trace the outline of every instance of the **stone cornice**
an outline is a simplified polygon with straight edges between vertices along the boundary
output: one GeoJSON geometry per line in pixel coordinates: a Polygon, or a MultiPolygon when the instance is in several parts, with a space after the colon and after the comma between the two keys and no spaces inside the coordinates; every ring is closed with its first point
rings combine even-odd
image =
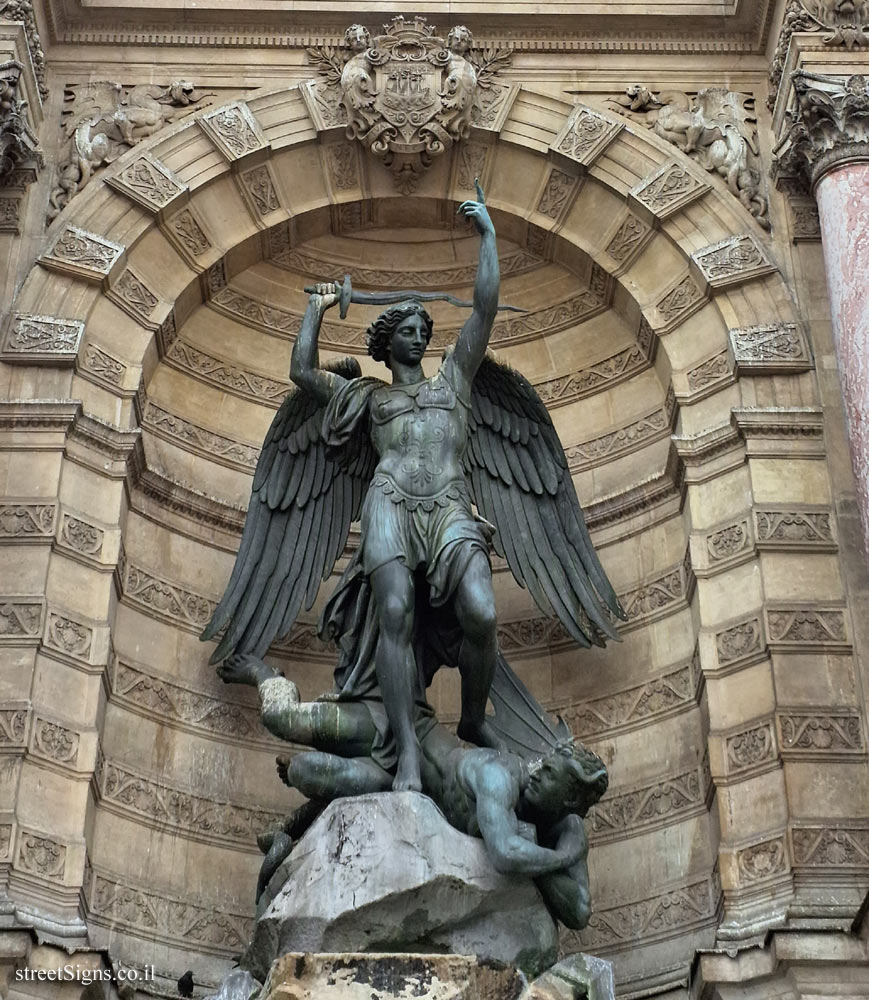
{"type": "Polygon", "coordinates": [[[834,76],[799,69],[790,74],[795,104],[785,113],[775,151],[776,161],[774,169],[777,178],[797,176],[803,178],[811,188],[829,171],[850,162],[869,160],[869,80],[862,75],[834,76]]]}

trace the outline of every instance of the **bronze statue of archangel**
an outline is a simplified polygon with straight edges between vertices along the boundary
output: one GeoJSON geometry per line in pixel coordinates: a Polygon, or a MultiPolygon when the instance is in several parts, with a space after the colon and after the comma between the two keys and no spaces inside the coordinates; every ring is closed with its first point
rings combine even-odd
{"type": "MultiPolygon", "coordinates": [[[[563,450],[543,403],[525,378],[486,353],[499,302],[499,270],[495,231],[479,185],[476,200],[465,201],[457,210],[473,223],[482,239],[471,314],[435,376],[426,379],[421,363],[432,333],[432,320],[415,293],[383,312],[367,331],[368,352],[390,369],[391,383],[364,376],[353,358],[321,368],[316,344],[324,312],[340,302],[343,315],[350,301],[366,301],[366,295],[325,283],[314,286],[292,356],[290,376],[298,388],[287,396],[270,426],[258,464],[240,548],[229,585],[202,638],[210,639],[226,628],[212,657],[227,682],[259,683],[268,677],[261,659],[274,639],[288,633],[303,606],[309,609],[345,547],[351,522],[361,519],[361,541],[324,610],[319,632],[338,645],[334,700],[364,704],[371,729],[362,740],[351,728],[341,751],[346,758],[364,754],[398,790],[421,790],[424,777],[424,746],[435,721],[424,694],[439,666],[459,667],[463,708],[457,734],[467,742],[542,760],[568,735],[562,722],[556,727],[515,677],[498,650],[489,548],[491,543],[543,611],[557,616],[570,636],[583,647],[617,637],[614,620],[624,615],[590,541],[563,450]],[[485,714],[489,697],[497,710],[494,719],[485,714]]],[[[316,746],[312,708],[308,721],[284,736],[316,746]]]]}

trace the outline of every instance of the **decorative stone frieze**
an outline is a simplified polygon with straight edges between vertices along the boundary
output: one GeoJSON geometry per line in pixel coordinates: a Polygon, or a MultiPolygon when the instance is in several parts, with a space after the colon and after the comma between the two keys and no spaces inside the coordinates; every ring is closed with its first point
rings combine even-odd
{"type": "Polygon", "coordinates": [[[191,450],[221,464],[247,471],[253,470],[259,457],[259,448],[242,443],[199,426],[178,416],[147,400],[142,413],[142,423],[147,430],[187,450],[191,450]]]}
{"type": "MultiPolygon", "coordinates": [[[[350,274],[353,285],[372,289],[417,288],[445,289],[473,284],[477,268],[476,262],[429,269],[420,267],[416,269],[380,267],[374,268],[365,266],[354,260],[317,255],[308,248],[295,249],[290,244],[289,238],[279,239],[280,234],[287,234],[286,224],[273,227],[269,232],[269,259],[272,264],[301,275],[315,275],[335,273],[350,274]]],[[[541,256],[531,250],[516,248],[504,252],[499,258],[499,266],[502,278],[507,276],[514,277],[537,270],[541,264],[541,256]]]]}
{"type": "Polygon", "coordinates": [[[691,254],[693,269],[701,281],[710,289],[717,290],[746,282],[774,271],[775,267],[768,259],[765,252],[751,234],[742,234],[718,242],[691,254]]]}
{"type": "Polygon", "coordinates": [[[42,629],[44,602],[41,597],[12,596],[0,595],[0,644],[22,645],[38,642],[42,629]]]}
{"type": "Polygon", "coordinates": [[[216,607],[216,601],[194,592],[134,564],[127,559],[123,568],[122,596],[125,601],[141,608],[151,615],[198,634],[209,621],[216,607]]]}
{"type": "Polygon", "coordinates": [[[264,831],[279,826],[285,817],[281,814],[233,802],[217,801],[186,788],[176,786],[144,773],[120,761],[102,760],[96,774],[98,800],[101,806],[162,830],[169,829],[186,838],[217,844],[225,844],[257,854],[256,836],[264,831]]]}
{"type": "Polygon", "coordinates": [[[339,142],[324,144],[323,155],[331,185],[335,191],[340,192],[354,189],[359,186],[359,173],[357,161],[357,150],[348,142],[339,142]]]}
{"type": "Polygon", "coordinates": [[[812,367],[812,358],[804,331],[797,323],[779,323],[732,329],[728,332],[738,375],[764,375],[792,371],[806,371],[812,367]]]}
{"type": "Polygon", "coordinates": [[[18,313],[11,318],[4,335],[1,358],[8,363],[70,364],[74,363],[85,327],[84,321],[46,316],[18,313]]]}
{"type": "Polygon", "coordinates": [[[831,710],[824,708],[778,709],[776,714],[782,758],[805,759],[825,761],[866,756],[866,748],[862,720],[858,709],[831,710]]]}
{"type": "Polygon", "coordinates": [[[777,607],[765,610],[768,639],[771,648],[786,651],[804,652],[810,648],[828,648],[846,651],[850,648],[845,622],[845,615],[842,608],[796,607],[781,608],[777,607]]]}
{"type": "Polygon", "coordinates": [[[226,701],[209,694],[171,682],[146,670],[143,666],[117,659],[110,673],[110,698],[116,704],[147,718],[214,739],[273,749],[278,743],[261,727],[259,709],[234,701],[226,701]]]}
{"type": "Polygon", "coordinates": [[[768,201],[762,186],[763,166],[759,155],[754,95],[715,87],[704,88],[695,94],[677,91],[654,92],[647,87],[635,84],[608,104],[613,110],[652,129],[656,134],[678,148],[708,172],[718,175],[726,184],[728,189],[755,218],[764,229],[769,229],[768,201]]]}
{"type": "Polygon", "coordinates": [[[87,232],[68,224],[62,231],[49,250],[39,258],[39,262],[45,267],[73,275],[94,283],[100,283],[112,274],[125,252],[122,246],[101,236],[87,232]]]}
{"type": "Polygon", "coordinates": [[[127,878],[92,867],[88,871],[84,902],[88,919],[113,930],[126,930],[139,937],[162,942],[175,948],[182,947],[195,952],[231,957],[237,956],[247,947],[253,930],[253,922],[250,915],[227,910],[215,905],[214,901],[193,897],[189,893],[182,897],[158,894],[152,881],[147,888],[132,884],[127,878]]]}
{"type": "Polygon", "coordinates": [[[724,739],[724,762],[725,774],[728,779],[743,780],[779,764],[779,756],[772,720],[760,720],[727,735],[724,739]]]}
{"type": "Polygon", "coordinates": [[[149,153],[143,153],[122,169],[106,178],[106,183],[149,211],[155,213],[162,213],[171,208],[178,200],[187,196],[189,189],[166,165],[149,153]]]}
{"type": "Polygon", "coordinates": [[[630,790],[608,789],[607,795],[589,811],[585,822],[591,844],[621,840],[680,822],[706,812],[712,793],[712,783],[707,761],[697,767],[651,782],[630,790]]]}
{"type": "Polygon", "coordinates": [[[794,864],[801,867],[840,870],[858,869],[862,872],[869,869],[869,826],[856,824],[847,820],[828,820],[826,825],[799,820],[794,823],[790,837],[794,864]]]}
{"type": "Polygon", "coordinates": [[[694,403],[717,391],[724,386],[731,384],[734,380],[734,373],[727,351],[717,353],[679,376],[678,380],[684,388],[675,394],[680,403],[694,403]]]}
{"type": "Polygon", "coordinates": [[[575,473],[610,461],[669,436],[673,428],[675,413],[674,398],[669,396],[664,405],[622,427],[590,440],[566,447],[565,452],[571,472],[575,473]]]}
{"type": "Polygon", "coordinates": [[[579,105],[573,111],[550,147],[553,152],[565,157],[587,169],[604,151],[624,127],[622,123],[614,121],[587,107],[579,105]]]}
{"type": "Polygon", "coordinates": [[[277,408],[288,391],[293,387],[289,380],[275,379],[262,374],[244,369],[234,363],[214,357],[178,339],[174,339],[164,351],[163,357],[170,365],[207,383],[244,398],[277,408]]]}
{"type": "Polygon", "coordinates": [[[579,739],[604,734],[609,737],[665,719],[696,707],[702,678],[699,662],[696,657],[658,676],[623,690],[581,702],[557,702],[548,706],[549,710],[562,717],[579,739]]]}
{"type": "Polygon", "coordinates": [[[774,151],[776,175],[802,177],[811,188],[828,171],[850,160],[865,160],[869,155],[869,80],[863,76],[834,76],[797,70],[790,75],[795,104],[786,112],[780,137],[774,151]]]}
{"type": "Polygon", "coordinates": [[[0,504],[0,543],[22,544],[28,542],[41,542],[50,541],[54,534],[57,508],[56,504],[34,499],[18,501],[6,501],[0,504]]]}
{"type": "Polygon", "coordinates": [[[837,548],[831,511],[827,508],[817,508],[793,509],[787,506],[773,508],[766,506],[762,509],[755,509],[754,516],[756,542],[758,549],[833,551],[837,548]]]}
{"type": "Polygon", "coordinates": [[[597,901],[586,930],[580,931],[561,930],[560,949],[562,953],[593,952],[606,948],[606,954],[636,947],[636,941],[651,942],[717,923],[721,902],[720,880],[717,871],[712,876],[692,879],[648,898],[612,906],[605,901],[597,901]]]}
{"type": "Polygon", "coordinates": [[[14,866],[17,870],[41,879],[63,884],[66,871],[67,855],[68,849],[66,845],[50,836],[21,828],[17,840],[17,848],[14,866]]]}
{"type": "Polygon", "coordinates": [[[230,162],[241,161],[255,154],[263,155],[268,148],[268,144],[257,120],[247,104],[243,102],[232,102],[199,117],[197,121],[221,154],[230,162]]]}
{"type": "Polygon", "coordinates": [[[679,163],[673,162],[664,165],[632,189],[629,195],[629,202],[640,217],[651,224],[667,219],[704,195],[709,189],[709,185],[679,163]]]}
{"type": "Polygon", "coordinates": [[[747,455],[774,458],[790,458],[801,457],[820,458],[826,454],[823,438],[824,430],[822,411],[816,407],[735,407],[732,411],[731,422],[745,442],[747,455]]]}

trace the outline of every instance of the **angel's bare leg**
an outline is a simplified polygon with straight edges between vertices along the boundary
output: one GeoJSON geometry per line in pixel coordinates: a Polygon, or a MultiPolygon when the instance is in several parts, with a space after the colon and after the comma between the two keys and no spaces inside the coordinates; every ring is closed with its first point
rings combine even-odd
{"type": "Polygon", "coordinates": [[[278,771],[283,781],[309,798],[330,800],[337,797],[345,797],[389,790],[392,785],[392,776],[369,757],[363,757],[350,759],[333,754],[314,751],[308,751],[295,756],[290,760],[281,757],[278,762],[278,771]]]}
{"type": "Polygon", "coordinates": [[[226,683],[239,683],[257,686],[261,701],[261,715],[263,723],[269,731],[280,739],[351,757],[369,755],[377,732],[368,709],[360,702],[301,702],[296,685],[258,657],[237,654],[224,661],[218,668],[218,673],[226,683]]]}
{"type": "Polygon", "coordinates": [[[393,560],[373,570],[370,579],[375,598],[379,625],[379,636],[375,657],[376,673],[388,719],[397,744],[398,760],[395,778],[392,786],[394,790],[421,790],[420,763],[420,749],[413,722],[417,671],[411,642],[414,616],[414,586],[412,572],[399,560],[393,560]]]}
{"type": "Polygon", "coordinates": [[[491,730],[485,719],[486,705],[496,666],[497,648],[497,624],[490,566],[484,554],[478,550],[472,557],[455,593],[454,606],[463,634],[458,661],[461,678],[462,697],[461,716],[457,731],[460,738],[481,746],[503,749],[502,743],[491,730]]]}

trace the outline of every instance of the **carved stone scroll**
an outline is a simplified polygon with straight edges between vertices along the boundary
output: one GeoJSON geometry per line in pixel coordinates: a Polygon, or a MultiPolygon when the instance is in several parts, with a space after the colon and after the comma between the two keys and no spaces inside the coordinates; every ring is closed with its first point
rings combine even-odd
{"type": "Polygon", "coordinates": [[[637,213],[649,223],[653,223],[663,220],[680,211],[689,204],[703,196],[709,189],[709,185],[701,180],[679,163],[674,162],[663,165],[649,177],[634,187],[630,192],[629,199],[637,213]]]}
{"type": "Polygon", "coordinates": [[[728,287],[748,281],[765,274],[771,273],[776,269],[753,236],[748,233],[726,239],[691,253],[691,260],[702,281],[714,290],[728,287]]]}
{"type": "Polygon", "coordinates": [[[48,541],[53,537],[55,528],[56,504],[37,500],[27,501],[6,501],[0,504],[0,543],[9,542],[16,544],[29,541],[48,541]]]}

